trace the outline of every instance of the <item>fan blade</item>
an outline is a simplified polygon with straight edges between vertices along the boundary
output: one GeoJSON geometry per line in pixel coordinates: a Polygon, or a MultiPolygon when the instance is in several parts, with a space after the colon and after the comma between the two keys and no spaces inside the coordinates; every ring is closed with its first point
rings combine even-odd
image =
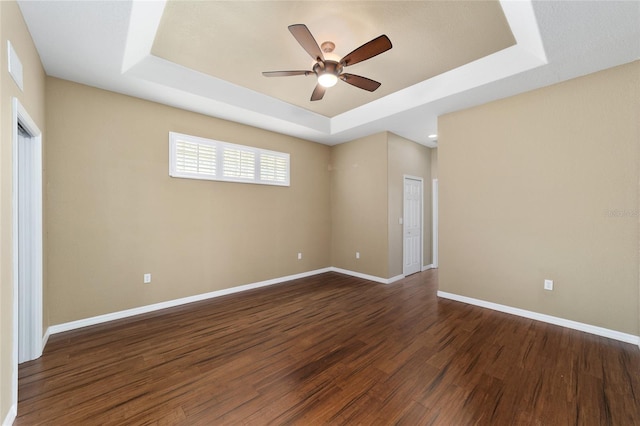
{"type": "Polygon", "coordinates": [[[262,72],[262,75],[266,77],[279,77],[290,76],[305,75],[313,74],[313,72],[311,71],[297,70],[293,71],[276,71],[262,72]]]}
{"type": "Polygon", "coordinates": [[[296,24],[288,26],[289,30],[294,37],[298,42],[313,59],[317,61],[324,60],[324,57],[321,50],[316,41],[307,27],[303,24],[296,24]]]}
{"type": "Polygon", "coordinates": [[[380,54],[392,48],[391,42],[386,35],[382,35],[359,47],[342,58],[340,64],[346,67],[371,58],[380,54]]]}
{"type": "Polygon", "coordinates": [[[313,101],[321,100],[323,97],[325,93],[326,89],[325,87],[319,84],[317,84],[311,96],[310,100],[313,101]]]}
{"type": "Polygon", "coordinates": [[[381,86],[381,83],[361,76],[347,73],[343,73],[338,77],[342,80],[347,83],[359,88],[372,92],[381,86]]]}

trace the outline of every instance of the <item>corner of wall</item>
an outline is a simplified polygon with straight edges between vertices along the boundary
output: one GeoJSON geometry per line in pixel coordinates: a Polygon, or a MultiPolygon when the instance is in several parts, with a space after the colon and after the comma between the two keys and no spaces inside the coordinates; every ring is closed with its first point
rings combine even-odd
{"type": "Polygon", "coordinates": [[[379,277],[388,277],[387,204],[387,131],[337,145],[332,147],[331,199],[332,237],[331,249],[332,265],[339,268],[379,277]]]}

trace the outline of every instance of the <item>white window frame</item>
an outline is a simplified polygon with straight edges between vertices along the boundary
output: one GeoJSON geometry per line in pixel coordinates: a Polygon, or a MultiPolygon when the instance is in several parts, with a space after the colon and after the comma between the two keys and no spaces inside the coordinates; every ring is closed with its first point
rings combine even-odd
{"type": "Polygon", "coordinates": [[[236,144],[173,132],[169,132],[169,174],[171,177],[193,179],[207,180],[280,186],[290,186],[290,154],[276,151],[267,150],[249,146],[236,144]],[[211,174],[187,172],[178,169],[177,159],[177,145],[178,141],[208,146],[214,148],[216,152],[216,169],[215,174],[211,174]],[[253,178],[245,177],[233,177],[224,175],[225,166],[223,153],[225,148],[253,153],[254,157],[253,178]],[[272,180],[262,179],[261,174],[261,160],[263,156],[272,156],[286,161],[286,171],[284,180],[272,180]]]}

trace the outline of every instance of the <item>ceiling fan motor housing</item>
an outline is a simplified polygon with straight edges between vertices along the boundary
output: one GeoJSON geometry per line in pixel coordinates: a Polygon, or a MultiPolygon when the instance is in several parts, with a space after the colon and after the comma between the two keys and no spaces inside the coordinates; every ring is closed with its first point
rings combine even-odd
{"type": "Polygon", "coordinates": [[[339,62],[330,60],[321,60],[316,63],[313,67],[313,72],[318,76],[325,74],[332,74],[338,77],[342,73],[343,67],[339,62]]]}

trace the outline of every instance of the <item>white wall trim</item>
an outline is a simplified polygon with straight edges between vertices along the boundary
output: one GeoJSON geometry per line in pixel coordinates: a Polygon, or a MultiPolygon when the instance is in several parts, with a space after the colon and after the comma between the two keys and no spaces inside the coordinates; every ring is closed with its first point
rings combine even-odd
{"type": "Polygon", "coordinates": [[[2,425],[5,426],[11,426],[14,422],[17,416],[17,404],[12,404],[7,415],[3,421],[2,425]]]}
{"type": "Polygon", "coordinates": [[[330,271],[344,274],[359,278],[384,284],[390,284],[404,278],[405,276],[401,274],[387,279],[379,277],[357,272],[335,267],[330,267],[329,269],[330,271]]]}
{"type": "Polygon", "coordinates": [[[431,264],[427,265],[423,265],[421,271],[425,271],[428,270],[433,269],[435,268],[434,264],[431,264]]]}
{"type": "Polygon", "coordinates": [[[50,327],[48,327],[45,331],[42,341],[42,348],[45,348],[49,338],[51,334],[50,331],[50,327]]]}
{"type": "Polygon", "coordinates": [[[629,343],[635,344],[640,346],[640,336],[633,335],[584,323],[530,311],[486,301],[441,291],[437,292],[438,297],[449,299],[498,311],[564,327],[580,331],[629,343]]]}
{"type": "Polygon", "coordinates": [[[49,335],[55,334],[93,325],[99,324],[115,320],[177,306],[249,290],[324,273],[330,271],[330,267],[263,281],[229,288],[206,293],[158,303],[106,314],[75,321],[54,325],[49,327],[45,335],[48,339],[49,335]]]}
{"type": "Polygon", "coordinates": [[[384,284],[389,284],[388,279],[381,278],[379,277],[366,274],[348,270],[340,268],[334,267],[329,267],[330,271],[344,274],[359,278],[384,284]]]}
{"type": "Polygon", "coordinates": [[[406,277],[402,274],[401,274],[394,277],[392,277],[386,280],[388,285],[389,284],[390,284],[405,278],[406,277]]]}
{"type": "Polygon", "coordinates": [[[439,260],[438,241],[439,219],[439,214],[438,216],[439,208],[439,186],[438,179],[433,179],[432,182],[432,262],[433,268],[437,268],[439,260]]]}
{"type": "Polygon", "coordinates": [[[297,274],[229,288],[206,293],[134,308],[55,325],[48,327],[43,337],[43,348],[51,335],[120,319],[195,302],[276,284],[329,272],[335,272],[383,284],[391,284],[406,277],[403,275],[399,275],[386,279],[366,274],[334,267],[328,267],[297,274]]]}

